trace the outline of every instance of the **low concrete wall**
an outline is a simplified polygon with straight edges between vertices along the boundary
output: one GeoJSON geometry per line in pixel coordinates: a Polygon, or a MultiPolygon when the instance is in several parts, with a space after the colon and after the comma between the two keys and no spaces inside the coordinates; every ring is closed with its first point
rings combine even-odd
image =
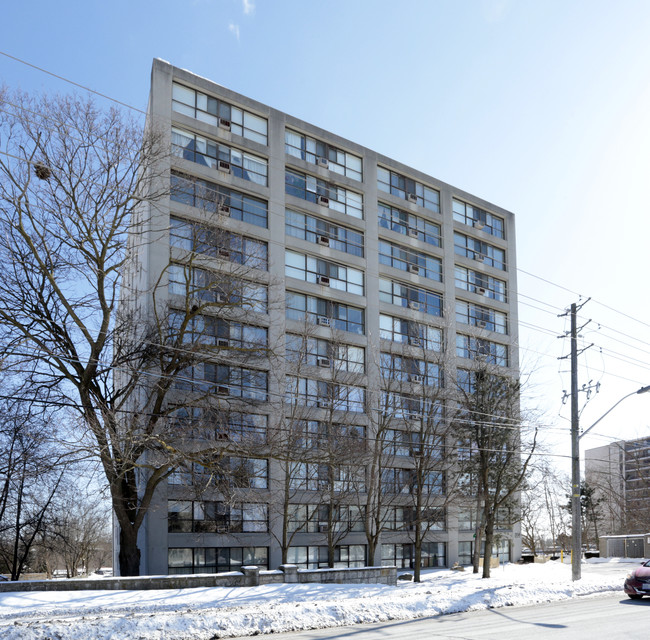
{"type": "Polygon", "coordinates": [[[32,581],[0,582],[0,592],[26,591],[120,590],[177,589],[207,587],[243,587],[277,583],[298,583],[379,584],[396,585],[397,567],[372,567],[333,569],[299,570],[296,565],[283,565],[277,570],[267,571],[251,566],[242,567],[242,571],[224,573],[162,576],[121,577],[88,579],[42,580],[32,581]]]}

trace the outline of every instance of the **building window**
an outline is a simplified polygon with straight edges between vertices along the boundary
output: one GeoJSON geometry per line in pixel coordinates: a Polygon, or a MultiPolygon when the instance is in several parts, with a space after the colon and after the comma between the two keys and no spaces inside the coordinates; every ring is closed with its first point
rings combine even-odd
{"type": "Polygon", "coordinates": [[[473,541],[459,541],[458,546],[458,552],[459,564],[464,565],[471,565],[473,562],[473,541]]]}
{"type": "Polygon", "coordinates": [[[379,240],[379,263],[427,278],[439,282],[442,280],[442,264],[441,260],[432,256],[390,242],[379,240]]]}
{"type": "Polygon", "coordinates": [[[409,284],[405,284],[383,278],[379,278],[379,297],[380,301],[415,310],[431,315],[440,317],[442,314],[442,294],[429,291],[409,284]]]}
{"type": "Polygon", "coordinates": [[[366,492],[365,481],[365,467],[342,465],[334,467],[325,464],[301,462],[292,462],[289,470],[290,478],[289,483],[292,490],[318,491],[329,490],[336,492],[361,493],[366,492]]]}
{"type": "Polygon", "coordinates": [[[456,232],[454,235],[454,249],[456,254],[470,258],[500,270],[506,270],[505,255],[505,251],[480,240],[456,232]]]}
{"type": "Polygon", "coordinates": [[[380,314],[380,338],[394,342],[410,344],[427,350],[440,351],[442,347],[442,330],[437,328],[422,324],[417,322],[383,314],[380,314]]]}
{"type": "Polygon", "coordinates": [[[234,397],[263,402],[267,401],[268,395],[268,375],[266,371],[261,371],[235,366],[210,363],[205,362],[195,364],[185,368],[177,375],[174,381],[174,388],[184,390],[214,393],[218,396],[234,397]]]}
{"type": "MultiPolygon", "coordinates": [[[[382,470],[381,483],[382,492],[388,494],[415,494],[418,490],[418,475],[414,469],[410,468],[385,468],[382,470]]],[[[421,485],[422,487],[422,493],[430,495],[443,495],[445,492],[445,474],[441,471],[426,471],[422,473],[421,485]]]]}
{"type": "Polygon", "coordinates": [[[365,314],[364,310],[344,304],[293,292],[287,290],[286,297],[286,319],[302,322],[306,322],[362,335],[365,333],[365,314]]]}
{"type": "Polygon", "coordinates": [[[453,199],[453,218],[457,221],[474,227],[498,238],[504,239],[504,220],[500,217],[494,215],[478,207],[453,199]]]}
{"type": "MultiPolygon", "coordinates": [[[[413,568],[415,554],[414,549],[414,545],[410,543],[400,544],[387,544],[383,543],[381,549],[383,566],[396,566],[399,568],[413,568]]],[[[425,568],[446,566],[446,543],[442,542],[422,542],[421,549],[421,567],[425,568]]]]}
{"type": "Polygon", "coordinates": [[[261,569],[268,569],[268,547],[233,547],[211,548],[168,548],[168,575],[186,574],[213,573],[236,571],[240,571],[242,566],[256,565],[261,569]]]}
{"type": "Polygon", "coordinates": [[[184,86],[173,82],[172,93],[172,110],[220,128],[267,146],[267,120],[250,112],[227,103],[220,99],[215,98],[196,90],[184,86]]]}
{"type": "Polygon", "coordinates": [[[169,281],[169,294],[182,296],[184,300],[189,301],[193,299],[201,300],[205,303],[219,305],[225,307],[241,307],[254,312],[267,313],[267,286],[245,281],[234,277],[230,274],[222,274],[175,263],[170,266],[168,271],[169,281]]]}
{"type": "Polygon", "coordinates": [[[477,516],[475,508],[467,507],[461,507],[458,512],[458,526],[459,530],[466,531],[475,531],[477,524],[477,516]]]}
{"type": "MultiPolygon", "coordinates": [[[[287,561],[292,564],[296,564],[300,569],[308,569],[327,568],[329,564],[328,559],[328,547],[324,546],[291,546],[288,550],[287,561]]],[[[366,549],[365,545],[343,545],[335,547],[334,562],[334,568],[362,567],[366,566],[366,549]]]]}
{"type": "Polygon", "coordinates": [[[264,459],[248,458],[229,456],[224,457],[210,462],[209,466],[204,466],[198,463],[193,463],[175,468],[168,481],[168,485],[179,485],[197,487],[204,489],[210,487],[223,489],[224,487],[266,489],[268,488],[268,461],[264,459]]]}
{"type": "Polygon", "coordinates": [[[457,301],[456,306],[456,321],[459,323],[477,327],[502,334],[507,334],[507,315],[489,308],[462,301],[457,301]]]}
{"type": "Polygon", "coordinates": [[[268,217],[267,203],[262,200],[202,179],[172,172],[170,197],[172,201],[199,208],[208,213],[218,214],[255,225],[266,228],[268,217]]]}
{"type": "Polygon", "coordinates": [[[286,227],[286,234],[304,240],[361,257],[364,257],[364,237],[363,233],[344,227],[330,223],[310,215],[287,209],[285,213],[286,227]]]}
{"type": "Polygon", "coordinates": [[[289,525],[289,531],[294,532],[298,531],[308,533],[328,533],[330,526],[335,533],[364,532],[364,519],[362,507],[351,505],[338,505],[332,507],[333,511],[330,517],[330,505],[324,504],[317,505],[301,504],[294,504],[290,506],[289,525]]]}
{"type": "Polygon", "coordinates": [[[357,386],[336,384],[327,381],[291,376],[287,376],[285,398],[287,403],[320,408],[337,411],[364,412],[365,408],[365,389],[357,386]]]}
{"type": "Polygon", "coordinates": [[[170,246],[201,254],[258,269],[268,270],[268,248],[265,242],[230,232],[220,228],[206,226],[171,216],[170,221],[170,246]]]}
{"type": "Polygon", "coordinates": [[[456,342],[456,350],[457,356],[469,359],[479,359],[495,365],[508,367],[508,350],[507,346],[480,338],[463,335],[457,335],[456,342]]]}
{"type": "Polygon", "coordinates": [[[398,354],[388,353],[381,353],[380,359],[381,373],[384,381],[409,382],[435,387],[442,387],[441,370],[437,363],[425,361],[398,354]]]}
{"type": "Polygon", "coordinates": [[[235,533],[268,532],[268,508],[267,504],[247,503],[242,503],[231,505],[223,502],[207,501],[168,500],[168,533],[186,532],[205,533],[235,533]]]}
{"type": "Polygon", "coordinates": [[[379,167],[377,168],[378,182],[378,189],[385,192],[419,205],[436,213],[440,213],[440,195],[438,191],[425,186],[417,181],[392,171],[379,167]]]}
{"type": "Polygon", "coordinates": [[[380,202],[378,205],[379,226],[390,230],[416,239],[436,247],[441,247],[441,229],[439,225],[424,219],[414,214],[403,211],[380,202]]]}
{"type": "Polygon", "coordinates": [[[184,436],[203,441],[227,441],[250,444],[264,444],[267,440],[268,415],[249,414],[233,411],[220,411],[215,408],[191,407],[181,406],[174,410],[171,417],[175,431],[184,436]]]}
{"type": "Polygon", "coordinates": [[[326,168],[334,172],[356,180],[362,180],[362,161],[360,157],[344,151],[329,144],[291,130],[285,129],[285,150],[287,154],[326,168]]]}
{"type": "Polygon", "coordinates": [[[365,427],[357,425],[341,424],[331,424],[314,420],[293,420],[289,427],[293,446],[305,449],[316,450],[328,448],[330,442],[335,446],[342,444],[347,447],[354,447],[361,451],[365,448],[365,427]]]}
{"type": "Polygon", "coordinates": [[[308,282],[358,295],[364,295],[364,273],[360,270],[347,267],[318,258],[297,253],[286,249],[285,256],[285,275],[308,282]]]}
{"type": "Polygon", "coordinates": [[[172,127],[172,153],[176,156],[196,163],[234,176],[267,187],[268,165],[266,159],[254,155],[198,135],[188,131],[172,127]]]}
{"type": "Polygon", "coordinates": [[[268,347],[268,329],[210,316],[198,315],[189,318],[185,312],[170,311],[170,338],[172,343],[178,342],[198,345],[217,346],[225,349],[232,348],[241,351],[259,351],[268,347]]]}
{"type": "Polygon", "coordinates": [[[495,278],[490,275],[464,267],[457,265],[455,267],[455,286],[460,289],[471,292],[502,302],[507,302],[507,295],[506,282],[495,278]]]}
{"type": "Polygon", "coordinates": [[[359,219],[363,219],[363,199],[362,195],[315,177],[292,170],[286,168],[285,175],[285,191],[289,195],[306,200],[359,219]]]}
{"type": "Polygon", "coordinates": [[[292,363],[299,366],[305,365],[310,366],[316,366],[337,371],[344,371],[354,373],[365,373],[365,348],[341,344],[334,344],[324,339],[298,335],[286,334],[286,351],[287,359],[292,363]]]}

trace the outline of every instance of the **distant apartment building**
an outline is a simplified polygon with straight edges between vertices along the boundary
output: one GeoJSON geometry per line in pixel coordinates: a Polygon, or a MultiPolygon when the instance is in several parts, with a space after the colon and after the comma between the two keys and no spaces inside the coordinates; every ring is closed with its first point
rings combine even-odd
{"type": "MultiPolygon", "coordinates": [[[[220,309],[196,324],[204,339],[223,350],[218,361],[191,368],[175,387],[184,400],[178,424],[194,434],[197,448],[206,434],[204,409],[202,430],[192,431],[193,413],[185,401],[194,391],[208,389],[217,407],[229,404],[228,417],[212,427],[210,438],[234,447],[222,463],[230,466],[232,492],[226,499],[218,489],[195,492],[191,487],[196,469],[177,469],[159,489],[141,532],[142,573],[154,574],[228,571],[246,564],[272,569],[282,563],[282,545],[291,537],[285,560],[301,567],[384,565],[412,566],[414,553],[412,493],[416,484],[414,456],[429,444],[414,436],[425,415],[442,420],[454,401],[451,380],[468,379],[477,362],[486,362],[509,375],[518,376],[515,233],[514,214],[408,166],[160,60],[154,60],[148,118],[168,136],[171,152],[164,174],[172,189],[142,226],[145,237],[129,286],[144,293],[158,287],[170,308],[187,306],[183,294],[191,284],[220,309]],[[391,408],[392,424],[383,430],[384,463],[380,484],[382,530],[371,556],[366,531],[372,501],[367,444],[376,442],[383,405],[391,408]],[[219,280],[223,265],[240,269],[237,285],[219,280]],[[251,344],[268,348],[268,357],[242,357],[251,344]],[[438,390],[434,401],[427,401],[427,390],[438,390]]],[[[428,470],[416,483],[429,501],[422,553],[422,566],[444,566],[471,561],[476,521],[475,499],[446,500],[451,487],[441,462],[441,471],[428,470]]],[[[517,560],[521,546],[517,519],[503,513],[496,552],[502,560],[517,560]]],[[[440,446],[441,458],[457,455],[454,447],[440,446]]],[[[416,134],[417,123],[392,123],[416,134]]]]}

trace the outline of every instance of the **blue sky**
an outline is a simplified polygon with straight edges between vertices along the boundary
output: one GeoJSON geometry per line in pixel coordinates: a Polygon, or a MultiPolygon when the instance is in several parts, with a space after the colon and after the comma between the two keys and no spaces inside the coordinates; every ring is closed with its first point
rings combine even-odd
{"type": "MultiPolygon", "coordinates": [[[[532,373],[530,395],[548,411],[543,420],[556,451],[569,450],[568,407],[561,404],[562,390],[569,388],[568,361],[556,360],[568,351],[568,341],[555,338],[569,327],[557,314],[581,296],[594,298],[583,308],[582,317],[593,321],[582,333],[583,346],[595,343],[580,359],[580,383],[601,382],[601,390],[584,410],[582,421],[586,428],[622,396],[650,382],[650,320],[647,290],[649,218],[650,114],[650,2],[643,0],[461,0],[328,0],[324,3],[307,0],[115,0],[111,3],[39,0],[3,6],[2,51],[139,108],[146,107],[151,60],[156,56],[401,161],[515,212],[517,221],[522,362],[532,373]]],[[[613,437],[632,437],[647,434],[650,395],[631,398],[598,426],[582,446],[599,446],[613,437]]],[[[70,85],[0,55],[0,80],[27,90],[71,91],[70,85]]]]}

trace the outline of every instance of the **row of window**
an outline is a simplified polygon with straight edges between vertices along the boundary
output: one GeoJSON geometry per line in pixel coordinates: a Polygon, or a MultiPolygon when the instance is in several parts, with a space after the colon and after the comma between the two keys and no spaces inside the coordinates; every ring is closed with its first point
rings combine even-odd
{"type": "Polygon", "coordinates": [[[231,504],[214,501],[168,500],[168,533],[235,533],[268,532],[268,504],[249,503],[231,504]]]}
{"type": "Polygon", "coordinates": [[[362,180],[362,159],[355,155],[337,148],[332,145],[286,128],[285,133],[285,150],[287,154],[326,168],[334,172],[356,180],[362,180]]]}
{"type": "Polygon", "coordinates": [[[365,408],[366,393],[364,388],[350,385],[337,384],[323,380],[291,376],[287,376],[285,397],[287,403],[311,407],[317,407],[330,410],[360,413],[364,412],[365,408]]]}
{"type": "Polygon", "coordinates": [[[352,255],[364,257],[364,233],[334,224],[307,214],[287,209],[285,213],[285,226],[286,234],[309,242],[339,250],[352,255]]]}
{"type": "Polygon", "coordinates": [[[250,414],[228,410],[224,412],[216,408],[210,408],[181,406],[173,412],[172,418],[175,429],[178,433],[190,438],[203,441],[220,441],[225,440],[235,442],[256,443],[263,444],[267,442],[268,416],[261,414],[250,414]]]}
{"type": "Polygon", "coordinates": [[[333,370],[338,372],[365,373],[365,351],[364,347],[342,344],[334,344],[325,339],[302,335],[286,334],[286,356],[288,361],[296,365],[298,369],[302,366],[317,366],[333,370]]]}
{"type": "Polygon", "coordinates": [[[172,485],[191,486],[204,489],[208,487],[222,487],[268,489],[268,460],[264,459],[233,456],[226,456],[216,460],[211,460],[209,465],[205,466],[198,463],[193,463],[175,468],[168,478],[168,484],[172,485]]]}
{"type": "Polygon", "coordinates": [[[268,398],[268,372],[243,367],[205,362],[200,362],[185,368],[174,378],[174,389],[206,393],[213,393],[219,396],[227,396],[262,402],[266,402],[268,398]]]}
{"type": "Polygon", "coordinates": [[[429,221],[412,213],[408,213],[394,207],[378,202],[378,216],[379,226],[404,235],[415,238],[433,246],[441,247],[441,230],[440,225],[429,221]]]}
{"type": "Polygon", "coordinates": [[[234,349],[239,353],[245,352],[263,355],[268,345],[268,332],[266,328],[210,316],[200,315],[189,317],[184,313],[179,311],[171,311],[170,316],[170,343],[198,344],[234,349]]]}
{"type": "Polygon", "coordinates": [[[442,373],[438,364],[402,355],[390,353],[381,353],[380,360],[381,372],[383,379],[387,381],[408,382],[412,382],[429,386],[438,387],[442,387],[442,373]]]}
{"type": "Polygon", "coordinates": [[[364,295],[364,274],[361,270],[341,265],[316,257],[303,255],[286,249],[285,254],[285,276],[294,278],[358,295],[364,295]]]}

